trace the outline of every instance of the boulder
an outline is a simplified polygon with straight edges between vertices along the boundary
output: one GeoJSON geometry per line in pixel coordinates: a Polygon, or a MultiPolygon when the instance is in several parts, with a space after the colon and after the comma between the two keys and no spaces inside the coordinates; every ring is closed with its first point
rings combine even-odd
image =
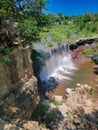
{"type": "Polygon", "coordinates": [[[96,54],[92,56],[92,60],[93,60],[95,64],[98,64],[98,54],[96,54]]]}
{"type": "Polygon", "coordinates": [[[38,122],[34,121],[29,121],[25,123],[21,126],[26,130],[40,130],[40,128],[38,126],[38,122]]]}

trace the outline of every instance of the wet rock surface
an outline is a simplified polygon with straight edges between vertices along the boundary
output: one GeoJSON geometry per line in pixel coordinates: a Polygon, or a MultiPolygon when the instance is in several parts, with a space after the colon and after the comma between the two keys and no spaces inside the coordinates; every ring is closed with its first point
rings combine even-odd
{"type": "Polygon", "coordinates": [[[97,100],[98,96],[94,96],[97,95],[98,95],[96,92],[97,83],[98,83],[96,80],[96,85],[93,92],[92,89],[93,91],[92,87],[86,84],[82,84],[78,83],[80,85],[77,88],[71,91],[69,92],[71,93],[66,93],[68,98],[64,99],[60,96],[54,95],[53,98],[55,97],[55,100],[58,102],[60,102],[60,104],[55,104],[47,99],[45,100],[44,98],[43,103],[44,105],[48,106],[48,109],[46,113],[40,117],[41,122],[42,121],[44,120],[46,123],[46,127],[50,130],[98,130],[98,102],[97,100]],[[51,113],[54,118],[49,121],[49,116],[51,115],[51,113]],[[49,112],[49,114],[47,118],[46,117],[49,112]]]}
{"type": "Polygon", "coordinates": [[[90,94],[91,87],[85,84],[86,85],[81,84],[79,88],[76,88],[76,90],[71,92],[67,96],[67,100],[63,102],[60,109],[60,106],[57,106],[57,110],[58,109],[60,113],[63,113],[60,115],[63,115],[63,120],[61,122],[56,122],[57,120],[53,123],[53,128],[52,128],[53,130],[56,129],[55,125],[56,123],[58,124],[57,130],[98,130],[98,103],[97,98],[95,99],[93,94],[90,94]],[[65,107],[63,107],[64,105],[65,107]],[[66,109],[64,108],[66,107],[66,109]]]}
{"type": "Polygon", "coordinates": [[[97,64],[98,64],[98,54],[96,54],[92,56],[92,60],[97,64]]]}
{"type": "MultiPolygon", "coordinates": [[[[90,91],[92,87],[80,83],[78,84],[79,86],[76,90],[68,92],[67,94],[67,98],[63,100],[62,98],[62,104],[57,106],[52,104],[51,104],[47,113],[51,113],[55,116],[54,120],[48,123],[47,124],[47,129],[46,127],[44,128],[40,126],[40,122],[30,120],[32,110],[35,106],[33,101],[34,97],[34,93],[37,97],[36,92],[36,80],[33,76],[31,79],[25,81],[24,77],[22,80],[22,81],[24,84],[22,89],[17,94],[16,92],[8,95],[8,98],[5,99],[3,103],[2,101],[0,104],[0,130],[98,130],[98,100],[97,102],[98,97],[98,93],[94,93],[94,94],[90,91]],[[96,95],[96,97],[94,96],[92,95],[96,95]],[[32,80],[33,77],[33,82],[32,80]],[[31,85],[33,84],[34,86],[31,85]]],[[[95,91],[98,86],[98,75],[95,82],[96,84],[94,90],[95,91]]],[[[47,102],[44,103],[47,105],[47,102]]],[[[42,119],[44,116],[43,114],[42,119]]]]}

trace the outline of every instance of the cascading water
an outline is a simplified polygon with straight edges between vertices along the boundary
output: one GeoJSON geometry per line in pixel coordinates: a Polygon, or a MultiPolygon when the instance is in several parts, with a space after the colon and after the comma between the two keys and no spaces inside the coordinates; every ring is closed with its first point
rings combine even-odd
{"type": "Polygon", "coordinates": [[[70,78],[73,72],[73,70],[77,69],[76,68],[73,62],[72,61],[71,55],[68,52],[69,47],[68,44],[64,44],[66,45],[62,45],[61,47],[54,49],[53,49],[49,52],[44,53],[44,59],[45,65],[40,72],[40,78],[42,82],[46,82],[48,83],[52,82],[53,84],[53,81],[58,81],[58,82],[62,80],[68,80],[72,79],[70,78]]]}

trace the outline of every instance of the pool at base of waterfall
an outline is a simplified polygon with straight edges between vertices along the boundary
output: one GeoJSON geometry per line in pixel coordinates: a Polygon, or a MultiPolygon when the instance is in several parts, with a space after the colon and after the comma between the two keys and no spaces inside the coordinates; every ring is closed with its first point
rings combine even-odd
{"type": "Polygon", "coordinates": [[[59,84],[55,89],[52,94],[55,95],[61,95],[59,96],[63,95],[61,96],[66,97],[66,88],[74,88],[79,87],[80,84],[87,84],[92,87],[93,87],[95,86],[95,82],[98,78],[98,74],[96,74],[95,70],[96,66],[92,63],[88,62],[84,62],[86,63],[81,64],[78,69],[79,70],[76,70],[72,76],[70,81],[66,81],[66,80],[60,82],[59,84]]]}

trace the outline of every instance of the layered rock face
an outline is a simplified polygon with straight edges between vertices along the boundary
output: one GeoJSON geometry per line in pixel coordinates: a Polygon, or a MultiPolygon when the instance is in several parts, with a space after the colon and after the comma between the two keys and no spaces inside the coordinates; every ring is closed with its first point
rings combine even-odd
{"type": "Polygon", "coordinates": [[[32,63],[30,60],[30,50],[29,48],[25,48],[25,49],[18,51],[14,52],[7,57],[10,61],[10,65],[9,66],[2,63],[0,63],[0,117],[4,119],[2,120],[9,121],[10,119],[10,122],[16,121],[16,125],[21,120],[25,120],[30,119],[32,113],[35,109],[39,101],[37,87],[37,79],[34,77],[32,69],[32,63]]]}

